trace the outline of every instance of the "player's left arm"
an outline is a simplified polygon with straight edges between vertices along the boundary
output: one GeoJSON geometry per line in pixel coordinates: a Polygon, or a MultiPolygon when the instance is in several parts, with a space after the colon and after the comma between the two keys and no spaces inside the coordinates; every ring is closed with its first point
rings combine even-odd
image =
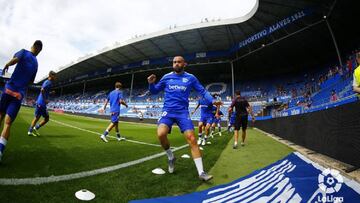
{"type": "Polygon", "coordinates": [[[250,114],[252,118],[252,122],[255,122],[255,118],[252,108],[251,104],[250,106],[248,102],[247,106],[248,104],[247,109],[248,113],[250,114]]]}
{"type": "Polygon", "coordinates": [[[120,99],[120,104],[124,105],[127,109],[128,107],[128,106],[125,101],[126,100],[120,99]]]}
{"type": "Polygon", "coordinates": [[[215,105],[218,106],[222,104],[222,102],[220,101],[216,101],[210,94],[200,83],[196,77],[193,77],[193,88],[203,97],[209,102],[210,102],[215,105]]]}

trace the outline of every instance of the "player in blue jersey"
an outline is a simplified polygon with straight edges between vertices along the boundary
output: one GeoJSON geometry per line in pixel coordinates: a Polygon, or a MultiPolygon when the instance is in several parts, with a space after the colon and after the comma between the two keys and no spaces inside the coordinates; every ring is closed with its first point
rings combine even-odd
{"type": "Polygon", "coordinates": [[[194,127],[190,118],[188,109],[190,92],[193,88],[210,103],[214,103],[216,106],[222,104],[213,99],[213,98],[200,83],[195,76],[184,71],[186,63],[182,56],[177,56],[173,58],[173,71],[163,76],[157,84],[155,84],[156,78],[154,74],[150,75],[147,79],[149,84],[149,90],[153,95],[163,90],[165,92],[164,97],[164,105],[162,114],[158,121],[158,125],[157,134],[160,142],[168,157],[169,168],[168,169],[169,173],[173,173],[174,171],[175,158],[170,148],[170,144],[166,135],[171,132],[171,128],[174,123],[178,125],[181,131],[184,135],[191,149],[192,156],[194,160],[200,179],[206,181],[210,180],[212,176],[206,173],[203,168],[203,164],[200,150],[194,134],[194,127]]]}
{"type": "Polygon", "coordinates": [[[200,106],[201,111],[198,125],[199,127],[198,141],[197,144],[200,145],[200,144],[204,146],[205,145],[208,138],[211,126],[213,122],[214,116],[214,112],[218,111],[217,110],[217,108],[210,102],[204,98],[202,98],[198,101],[198,105],[197,106],[192,113],[193,115],[200,106]],[[205,131],[205,134],[203,138],[203,135],[203,127],[205,131]]]}
{"type": "Polygon", "coordinates": [[[227,131],[229,132],[233,132],[233,128],[235,123],[236,113],[234,110],[233,112],[228,114],[228,127],[227,131]]]}
{"type": "Polygon", "coordinates": [[[28,131],[28,135],[31,136],[38,136],[40,135],[38,131],[41,127],[45,125],[49,120],[49,113],[48,113],[46,105],[47,105],[51,87],[53,82],[56,78],[56,74],[54,71],[50,71],[48,77],[48,78],[42,85],[39,96],[38,97],[36,102],[35,115],[34,119],[33,119],[28,131]],[[41,116],[45,119],[39,124],[37,124],[41,116]]]}
{"type": "Polygon", "coordinates": [[[214,118],[211,128],[211,134],[209,134],[213,137],[214,132],[215,134],[215,129],[217,125],[218,129],[219,136],[222,136],[221,127],[221,116],[222,118],[224,114],[222,113],[223,112],[219,110],[217,114],[215,112],[214,117],[214,118]]]}
{"type": "Polygon", "coordinates": [[[17,52],[11,60],[7,63],[3,69],[2,76],[7,72],[9,67],[13,65],[17,64],[11,77],[5,85],[3,93],[1,96],[0,105],[0,124],[4,119],[4,125],[1,133],[0,142],[0,162],[8,140],[9,139],[11,126],[14,121],[21,106],[21,103],[28,85],[32,83],[35,79],[38,68],[38,63],[36,57],[42,50],[42,43],[40,40],[36,40],[32,46],[30,51],[23,49],[17,52]]]}
{"type": "Polygon", "coordinates": [[[106,109],[107,104],[110,103],[111,122],[105,131],[100,137],[104,142],[109,142],[106,138],[111,130],[115,127],[115,129],[118,141],[125,140],[125,138],[121,137],[118,126],[120,111],[120,106],[121,104],[128,108],[128,106],[125,101],[124,101],[122,92],[120,89],[122,88],[122,84],[120,82],[116,82],[115,85],[115,90],[111,91],[109,94],[103,109],[104,112],[106,109]]]}

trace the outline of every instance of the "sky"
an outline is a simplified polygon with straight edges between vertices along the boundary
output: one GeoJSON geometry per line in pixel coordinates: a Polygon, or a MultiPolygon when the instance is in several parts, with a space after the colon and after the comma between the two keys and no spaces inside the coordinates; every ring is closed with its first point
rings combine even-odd
{"type": "MultiPolygon", "coordinates": [[[[87,54],[96,52],[107,46],[111,46],[118,42],[123,42],[137,35],[147,34],[166,29],[174,25],[179,26],[198,23],[203,19],[224,19],[240,17],[248,13],[255,4],[256,0],[184,0],[178,1],[168,0],[65,0],[0,0],[1,13],[0,18],[0,66],[1,70],[17,51],[23,48],[29,50],[35,40],[40,39],[43,43],[43,50],[38,56],[39,67],[35,82],[39,81],[47,75],[50,70],[58,71],[59,67],[64,66],[87,54]]],[[[12,72],[15,66],[13,66],[8,70],[12,72]]]]}

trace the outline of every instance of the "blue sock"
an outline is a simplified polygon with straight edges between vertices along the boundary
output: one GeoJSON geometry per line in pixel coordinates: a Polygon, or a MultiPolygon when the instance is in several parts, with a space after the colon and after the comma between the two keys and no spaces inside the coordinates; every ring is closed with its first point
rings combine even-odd
{"type": "Polygon", "coordinates": [[[38,123],[36,126],[35,126],[36,131],[37,130],[41,127],[38,123]]]}
{"type": "Polygon", "coordinates": [[[33,130],[33,129],[30,125],[28,132],[29,131],[31,134],[33,130]]]}
{"type": "Polygon", "coordinates": [[[1,153],[3,153],[5,149],[6,143],[7,145],[7,140],[5,138],[1,137],[0,138],[0,149],[1,153]]]}
{"type": "Polygon", "coordinates": [[[5,148],[5,144],[4,146],[1,142],[0,145],[0,152],[3,153],[5,148]]]}
{"type": "Polygon", "coordinates": [[[106,130],[103,135],[106,136],[110,133],[106,130]]]}

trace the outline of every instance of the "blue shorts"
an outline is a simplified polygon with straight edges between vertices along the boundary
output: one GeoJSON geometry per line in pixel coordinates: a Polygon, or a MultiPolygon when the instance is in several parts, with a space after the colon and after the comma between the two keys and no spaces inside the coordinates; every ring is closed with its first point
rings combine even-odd
{"type": "Polygon", "coordinates": [[[119,121],[119,114],[121,113],[117,112],[112,112],[111,115],[111,122],[114,123],[118,123],[119,121]]]}
{"type": "Polygon", "coordinates": [[[0,111],[1,113],[5,113],[10,116],[12,122],[14,121],[18,113],[21,106],[21,100],[19,100],[16,98],[5,93],[4,92],[1,96],[0,107],[0,111]]]}
{"type": "Polygon", "coordinates": [[[163,124],[167,125],[169,128],[169,133],[171,133],[171,129],[173,124],[175,123],[179,126],[181,133],[183,133],[188,130],[194,130],[194,127],[192,122],[188,113],[169,113],[165,111],[164,111],[158,121],[158,125],[163,124]]]}
{"type": "Polygon", "coordinates": [[[41,116],[45,118],[48,118],[49,116],[46,106],[38,105],[36,105],[35,112],[35,117],[39,117],[41,116]]]}
{"type": "Polygon", "coordinates": [[[218,118],[214,118],[214,122],[215,124],[219,124],[221,122],[221,118],[217,119],[218,118]]]}
{"type": "Polygon", "coordinates": [[[211,124],[215,121],[214,120],[213,116],[205,116],[204,118],[202,115],[199,121],[200,123],[201,121],[204,125],[211,124]]]}
{"type": "Polygon", "coordinates": [[[229,120],[229,124],[232,125],[236,124],[235,123],[235,117],[231,117],[229,120]]]}

